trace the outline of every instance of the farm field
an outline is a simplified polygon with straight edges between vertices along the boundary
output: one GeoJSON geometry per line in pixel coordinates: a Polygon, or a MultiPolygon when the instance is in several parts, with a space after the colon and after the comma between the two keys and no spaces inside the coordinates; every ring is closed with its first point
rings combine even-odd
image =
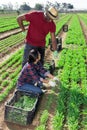
{"type": "MultiPolygon", "coordinates": [[[[24,40],[25,38],[19,30],[10,35],[8,35],[8,33],[18,28],[19,29],[17,23],[13,24],[16,18],[16,16],[11,16],[11,28],[9,25],[9,21],[7,24],[6,20],[5,20],[5,24],[2,20],[7,18],[3,16],[2,15],[3,19],[1,18],[0,19],[0,35],[5,35],[0,41],[0,129],[3,130],[57,130],[87,130],[87,14],[77,13],[79,14],[68,14],[60,15],[59,21],[55,21],[56,27],[56,36],[62,39],[62,49],[58,51],[58,57],[56,60],[55,58],[56,68],[54,72],[54,75],[58,77],[59,81],[59,82],[54,89],[49,86],[47,86],[47,91],[42,97],[38,105],[36,113],[34,118],[32,124],[25,126],[20,126],[16,124],[8,123],[4,121],[4,106],[6,101],[11,98],[15,90],[16,86],[16,82],[21,69],[22,58],[24,46],[24,40]],[[63,24],[68,26],[68,31],[64,32],[63,28],[63,24]],[[2,28],[2,33],[1,31],[2,28]]],[[[45,59],[45,63],[52,60],[53,59],[52,52],[50,49],[49,40],[49,34],[46,39],[47,42],[46,47],[45,59]]]]}

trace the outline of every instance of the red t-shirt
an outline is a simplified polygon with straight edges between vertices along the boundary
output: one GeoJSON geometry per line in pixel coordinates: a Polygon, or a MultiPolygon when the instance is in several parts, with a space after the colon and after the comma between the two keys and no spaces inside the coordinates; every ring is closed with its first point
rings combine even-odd
{"type": "Polygon", "coordinates": [[[28,14],[25,14],[25,16],[26,20],[30,22],[28,29],[28,32],[26,38],[26,42],[34,46],[43,47],[45,46],[46,40],[47,39],[45,39],[47,34],[50,32],[55,32],[56,28],[55,23],[53,21],[49,22],[45,19],[44,14],[43,12],[36,11],[28,14]]]}

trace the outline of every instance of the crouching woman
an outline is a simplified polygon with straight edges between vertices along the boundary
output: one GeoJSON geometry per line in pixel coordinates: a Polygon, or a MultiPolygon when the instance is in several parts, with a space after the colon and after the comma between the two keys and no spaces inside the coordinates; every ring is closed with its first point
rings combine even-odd
{"type": "Polygon", "coordinates": [[[29,52],[28,62],[24,65],[24,67],[22,69],[18,78],[17,85],[17,89],[25,91],[27,91],[31,92],[35,94],[42,94],[44,92],[42,88],[43,88],[43,84],[44,82],[47,83],[48,81],[46,78],[46,77],[53,78],[55,77],[53,75],[48,72],[50,71],[48,71],[44,68],[40,62],[40,54],[37,50],[33,49],[29,52]]]}

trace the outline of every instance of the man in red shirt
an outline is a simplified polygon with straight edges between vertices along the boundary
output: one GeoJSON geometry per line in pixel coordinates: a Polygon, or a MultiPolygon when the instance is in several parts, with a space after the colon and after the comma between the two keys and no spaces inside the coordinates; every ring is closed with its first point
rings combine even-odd
{"type": "Polygon", "coordinates": [[[46,39],[46,35],[50,32],[51,37],[52,41],[52,47],[54,51],[55,54],[57,54],[57,45],[55,36],[56,26],[54,22],[52,21],[57,18],[58,14],[58,12],[54,7],[50,7],[49,9],[44,12],[40,11],[32,11],[26,14],[22,15],[20,15],[17,19],[19,25],[22,30],[22,32],[25,32],[25,26],[23,25],[23,21],[28,21],[29,23],[29,25],[25,41],[25,45],[24,54],[22,66],[24,66],[27,61],[29,52],[31,49],[35,49],[36,48],[39,52],[41,55],[41,62],[43,65],[44,61],[45,49],[46,39]]]}

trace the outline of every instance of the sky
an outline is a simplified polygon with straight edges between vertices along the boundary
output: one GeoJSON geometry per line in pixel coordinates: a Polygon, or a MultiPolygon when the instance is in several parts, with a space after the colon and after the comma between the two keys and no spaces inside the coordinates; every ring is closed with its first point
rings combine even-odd
{"type": "MultiPolygon", "coordinates": [[[[44,7],[47,2],[47,0],[0,0],[0,7],[3,3],[4,4],[12,3],[13,5],[17,4],[20,5],[24,3],[24,2],[28,3],[30,7],[34,7],[36,3],[39,3],[44,5],[44,7]]],[[[76,9],[87,9],[87,0],[48,0],[49,2],[54,3],[56,1],[59,3],[71,3],[74,7],[76,9]]]]}

